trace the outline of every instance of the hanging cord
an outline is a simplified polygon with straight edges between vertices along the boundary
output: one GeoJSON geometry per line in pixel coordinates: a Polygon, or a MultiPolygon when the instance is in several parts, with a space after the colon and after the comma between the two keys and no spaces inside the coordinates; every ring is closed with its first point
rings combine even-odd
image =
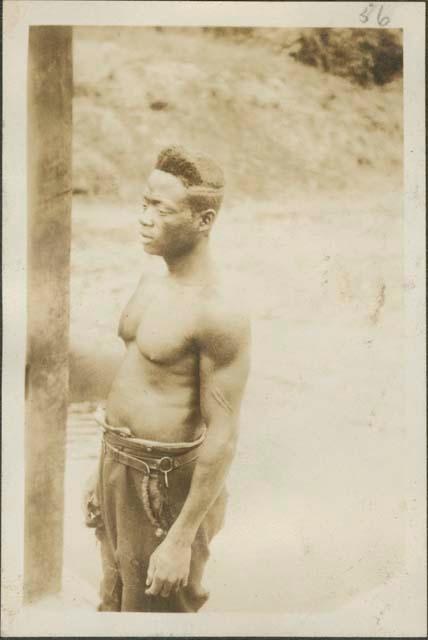
{"type": "Polygon", "coordinates": [[[156,510],[159,514],[158,519],[154,514],[151,501],[151,493],[150,480],[151,476],[144,474],[142,481],[142,499],[144,508],[150,522],[155,528],[155,534],[157,538],[166,535],[168,528],[168,524],[162,514],[163,497],[159,489],[159,480],[157,476],[154,478],[156,483],[157,494],[153,497],[156,502],[156,510]]]}
{"type": "Polygon", "coordinates": [[[159,474],[155,474],[152,478],[152,483],[149,485],[151,502],[154,513],[156,513],[161,526],[164,530],[168,530],[171,524],[171,520],[169,506],[169,493],[166,486],[161,480],[159,474]]]}

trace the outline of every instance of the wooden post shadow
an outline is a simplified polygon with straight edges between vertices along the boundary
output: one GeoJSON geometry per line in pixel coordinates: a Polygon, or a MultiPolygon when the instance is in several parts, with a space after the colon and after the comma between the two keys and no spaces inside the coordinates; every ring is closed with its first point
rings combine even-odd
{"type": "Polygon", "coordinates": [[[32,26],[29,31],[28,75],[28,305],[26,387],[24,579],[24,602],[29,603],[61,589],[63,550],[64,479],[66,426],[68,390],[69,281],[71,213],[72,63],[72,27],[32,26]]]}

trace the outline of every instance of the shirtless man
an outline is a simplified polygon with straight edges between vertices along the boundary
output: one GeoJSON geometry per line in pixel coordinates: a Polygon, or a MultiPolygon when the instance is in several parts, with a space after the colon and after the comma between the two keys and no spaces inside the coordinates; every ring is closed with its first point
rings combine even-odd
{"type": "Polygon", "coordinates": [[[207,156],[189,152],[179,146],[162,150],[148,180],[143,199],[140,221],[142,242],[146,253],[163,257],[167,267],[166,276],[151,277],[143,276],[122,314],[118,331],[128,349],[110,390],[103,419],[104,438],[97,485],[88,496],[90,505],[101,506],[96,535],[100,539],[104,573],[99,611],[189,612],[198,610],[208,599],[201,582],[211,537],[222,527],[226,499],[225,478],[234,455],[237,440],[240,406],[249,370],[250,327],[238,291],[232,291],[218,276],[209,248],[209,235],[222,201],[223,177],[221,169],[207,156]]]}

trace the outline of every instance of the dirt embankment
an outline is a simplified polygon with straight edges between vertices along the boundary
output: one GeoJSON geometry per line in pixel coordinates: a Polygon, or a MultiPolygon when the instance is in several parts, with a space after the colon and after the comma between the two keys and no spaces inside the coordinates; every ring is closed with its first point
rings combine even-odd
{"type": "Polygon", "coordinates": [[[78,193],[130,201],[139,195],[142,178],[147,174],[160,147],[173,141],[208,149],[225,167],[228,186],[226,204],[236,202],[245,194],[253,198],[279,201],[293,190],[341,190],[387,179],[400,180],[402,126],[401,80],[366,89],[348,80],[297,62],[279,42],[292,43],[300,33],[295,30],[261,30],[263,35],[226,37],[224,33],[216,36],[197,29],[106,29],[80,28],[75,31],[74,166],[74,189],[78,193]]]}

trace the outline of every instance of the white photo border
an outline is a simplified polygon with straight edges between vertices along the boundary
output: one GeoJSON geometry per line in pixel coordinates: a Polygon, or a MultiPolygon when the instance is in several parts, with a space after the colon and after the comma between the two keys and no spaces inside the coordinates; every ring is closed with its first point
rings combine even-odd
{"type": "Polygon", "coordinates": [[[408,472],[407,503],[406,568],[388,590],[370,592],[356,603],[330,613],[308,615],[296,614],[227,614],[200,613],[196,616],[145,614],[143,626],[140,614],[128,613],[119,617],[112,614],[61,612],[48,609],[22,608],[24,487],[24,385],[26,330],[26,222],[27,218],[26,171],[26,135],[27,111],[26,96],[28,28],[32,25],[228,26],[303,27],[380,27],[376,22],[363,24],[360,16],[369,2],[181,2],[38,0],[5,0],[3,27],[4,48],[3,81],[4,98],[3,283],[3,427],[2,454],[3,634],[9,636],[151,636],[376,636],[376,615],[389,604],[383,620],[382,636],[386,627],[391,636],[423,636],[426,630],[426,471],[425,334],[425,46],[425,2],[396,2],[374,3],[383,6],[383,15],[390,17],[388,28],[402,28],[404,37],[404,210],[405,262],[405,380],[407,441],[402,460],[408,472]]]}

